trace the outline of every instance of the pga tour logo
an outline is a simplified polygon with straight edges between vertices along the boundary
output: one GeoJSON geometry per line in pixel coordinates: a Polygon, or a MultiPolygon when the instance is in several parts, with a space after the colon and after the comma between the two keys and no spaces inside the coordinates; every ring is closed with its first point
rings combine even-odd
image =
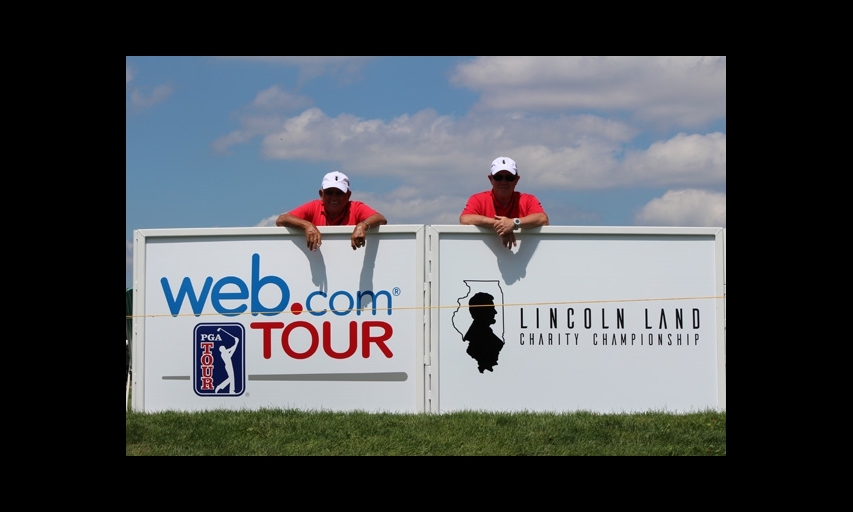
{"type": "Polygon", "coordinates": [[[245,330],[241,324],[233,323],[206,323],[195,325],[193,336],[194,354],[194,371],[193,380],[195,393],[200,396],[239,396],[244,393],[246,380],[245,369],[245,330]]]}

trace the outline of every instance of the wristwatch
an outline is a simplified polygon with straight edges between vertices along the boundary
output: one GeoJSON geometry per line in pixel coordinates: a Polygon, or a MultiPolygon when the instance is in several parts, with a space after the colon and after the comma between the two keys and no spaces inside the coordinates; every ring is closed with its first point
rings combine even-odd
{"type": "Polygon", "coordinates": [[[514,218],[513,220],[514,226],[513,230],[519,230],[521,227],[521,222],[519,218],[514,218]]]}

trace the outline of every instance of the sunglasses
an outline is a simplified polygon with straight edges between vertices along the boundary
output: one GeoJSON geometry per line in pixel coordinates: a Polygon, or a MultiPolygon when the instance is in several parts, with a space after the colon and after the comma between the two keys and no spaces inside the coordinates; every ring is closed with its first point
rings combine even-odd
{"type": "Polygon", "coordinates": [[[504,179],[509,182],[513,182],[517,179],[518,175],[492,175],[492,179],[499,182],[504,180],[504,179]]]}

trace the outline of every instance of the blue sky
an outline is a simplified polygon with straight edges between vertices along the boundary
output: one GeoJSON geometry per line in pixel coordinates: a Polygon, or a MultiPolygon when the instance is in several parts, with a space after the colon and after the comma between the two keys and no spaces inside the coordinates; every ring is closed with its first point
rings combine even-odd
{"type": "Polygon", "coordinates": [[[126,287],[131,287],[133,231],[137,229],[272,226],[277,215],[316,197],[323,174],[337,169],[351,177],[352,199],[367,202],[394,224],[456,224],[469,194],[489,189],[488,171],[492,159],[506,155],[516,160],[521,178],[515,190],[537,194],[554,226],[681,226],[726,227],[726,57],[197,57],[126,57],[126,287]]]}

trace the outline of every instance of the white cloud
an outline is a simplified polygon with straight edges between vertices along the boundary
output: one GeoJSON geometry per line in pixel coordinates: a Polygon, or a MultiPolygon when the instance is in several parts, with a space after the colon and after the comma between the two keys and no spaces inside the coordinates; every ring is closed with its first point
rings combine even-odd
{"type": "Polygon", "coordinates": [[[173,92],[173,88],[168,85],[160,85],[153,88],[146,86],[131,87],[130,84],[136,77],[136,72],[130,65],[126,64],[126,90],[130,95],[129,104],[136,109],[140,109],[150,107],[166,100],[173,92]]]}
{"type": "Polygon", "coordinates": [[[257,135],[257,132],[253,133],[252,131],[242,130],[237,130],[216,139],[211,145],[213,150],[218,153],[227,153],[228,150],[232,145],[247,142],[257,135]]]}
{"type": "Polygon", "coordinates": [[[680,133],[668,140],[652,143],[647,150],[628,152],[621,166],[620,175],[631,178],[620,180],[621,184],[657,186],[690,185],[695,186],[720,185],[726,182],[726,134],[717,132],[705,135],[680,133]]]}
{"type": "MultiPolygon", "coordinates": [[[[443,195],[449,182],[465,190],[480,182],[489,162],[500,153],[519,161],[524,186],[540,190],[584,190],[620,187],[711,187],[726,183],[726,134],[683,131],[667,139],[638,146],[635,138],[649,131],[644,119],[656,124],[651,133],[668,133],[672,127],[725,119],[726,57],[478,57],[455,68],[451,81],[481,93],[479,107],[464,117],[441,115],[432,108],[390,119],[366,119],[343,113],[334,118],[315,107],[289,117],[274,117],[265,111],[276,107],[293,108],[304,99],[275,87],[259,92],[251,106],[266,109],[262,114],[249,113],[240,118],[241,128],[215,142],[218,151],[261,135],[263,156],[270,159],[328,162],[340,170],[366,176],[391,178],[391,186],[406,183],[431,196],[443,195]],[[522,115],[520,109],[543,109],[522,115]],[[626,115],[613,117],[620,110],[626,115]]],[[[307,66],[362,66],[366,60],[337,57],[250,57],[254,59],[307,66]]]]}
{"type": "Polygon", "coordinates": [[[487,110],[526,110],[574,112],[604,111],[613,112],[624,111],[637,120],[659,124],[686,127],[700,127],[709,121],[724,119],[726,115],[726,57],[578,57],[574,56],[512,57],[477,57],[458,66],[450,79],[453,84],[476,91],[482,95],[476,108],[487,110]]]}
{"type": "Polygon", "coordinates": [[[264,138],[262,145],[264,155],[271,159],[343,162],[342,171],[368,176],[405,177],[420,190],[436,194],[446,189],[448,183],[467,179],[480,180],[492,159],[500,153],[518,161],[525,186],[577,190],[632,186],[705,186],[724,184],[726,175],[726,134],[679,134],[670,139],[657,142],[646,149],[624,150],[638,130],[627,124],[588,115],[547,118],[509,118],[501,114],[479,114],[460,119],[427,110],[389,120],[362,119],[346,114],[331,118],[316,107],[281,122],[278,129],[264,138]]]}
{"type": "MultiPolygon", "coordinates": [[[[276,226],[276,221],[279,215],[278,213],[261,220],[255,227],[272,227],[276,226]]],[[[296,206],[298,205],[294,205],[294,207],[296,206]]]]}
{"type": "Polygon", "coordinates": [[[251,107],[263,110],[274,110],[283,109],[289,111],[307,107],[312,104],[312,100],[307,97],[294,94],[281,89],[277,86],[273,86],[258,93],[252,103],[251,107]]]}
{"type": "Polygon", "coordinates": [[[131,91],[131,105],[137,108],[141,108],[150,107],[166,100],[173,92],[171,86],[165,85],[156,86],[150,93],[143,92],[142,88],[136,88],[131,91]]]}
{"type": "Polygon", "coordinates": [[[238,130],[235,130],[224,136],[217,138],[211,145],[214,151],[222,153],[226,152],[232,145],[246,143],[256,137],[265,135],[277,129],[281,126],[282,120],[281,116],[264,114],[258,115],[250,114],[246,114],[239,117],[242,128],[238,130]]]}
{"type": "Polygon", "coordinates": [[[654,199],[644,206],[635,216],[634,220],[636,225],[659,226],[714,227],[726,227],[726,194],[693,189],[672,190],[665,193],[662,197],[654,199]]]}
{"type": "Polygon", "coordinates": [[[618,149],[617,144],[628,141],[635,131],[629,126],[588,116],[555,119],[507,119],[503,114],[459,119],[449,116],[441,116],[429,108],[410,116],[405,115],[386,121],[378,119],[365,120],[346,114],[331,118],[316,107],[284,121],[280,129],[266,137],[263,142],[264,155],[270,158],[322,160],[347,160],[347,164],[363,172],[380,175],[401,166],[416,170],[455,174],[458,167],[481,167],[488,170],[489,155],[495,152],[503,153],[523,151],[532,155],[543,155],[543,148],[556,148],[567,151],[607,143],[609,152],[618,149]]]}
{"type": "Polygon", "coordinates": [[[299,80],[300,84],[324,74],[335,77],[342,84],[355,82],[362,79],[361,72],[365,64],[378,57],[360,56],[228,56],[219,58],[262,62],[286,65],[296,65],[299,69],[299,80]]]}

